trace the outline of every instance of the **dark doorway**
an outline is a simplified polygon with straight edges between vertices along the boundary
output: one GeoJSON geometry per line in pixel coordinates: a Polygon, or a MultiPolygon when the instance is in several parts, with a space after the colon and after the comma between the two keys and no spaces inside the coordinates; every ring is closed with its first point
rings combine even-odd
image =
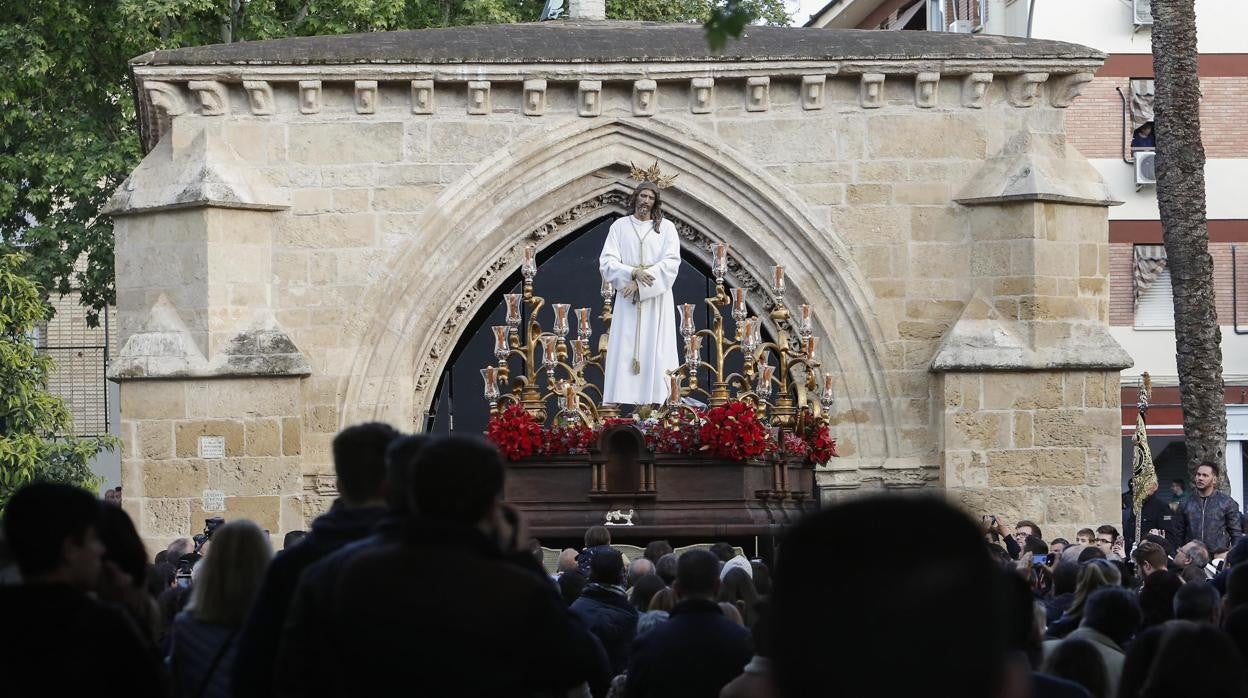
{"type": "MultiPolygon", "coordinates": [[[[483,433],[487,424],[489,407],[484,399],[480,369],[495,363],[491,326],[505,324],[503,294],[522,292],[522,278],[517,264],[516,269],[486,301],[481,311],[465,328],[435,391],[434,408],[426,417],[428,430],[434,433],[460,432],[483,433]]],[[[573,308],[588,307],[592,309],[594,334],[590,343],[595,349],[604,327],[598,317],[602,307],[598,258],[610,226],[617,216],[611,215],[593,221],[539,253],[534,293],[546,299],[537,319],[548,331],[553,319],[552,303],[569,303],[573,308]]],[[[714,281],[709,269],[700,260],[682,254],[683,260],[674,289],[675,303],[694,303],[698,310],[698,329],[709,326],[710,312],[702,300],[714,294],[714,281]]],[[[602,375],[596,367],[588,367],[586,378],[601,390],[602,375]]],[[[723,308],[728,333],[732,332],[734,323],[723,308]]],[[[510,364],[514,375],[521,370],[520,362],[514,358],[510,364]]],[[[728,364],[730,370],[739,370],[741,362],[734,354],[735,361],[728,364]]],[[[699,380],[704,388],[709,378],[703,370],[699,380]]],[[[678,338],[678,351],[683,358],[683,345],[678,338]]],[[[708,348],[704,341],[702,357],[707,358],[708,348]]],[[[758,315],[763,309],[752,307],[750,311],[758,315]]],[[[764,341],[772,340],[764,328],[764,341]]],[[[670,321],[675,325],[678,321],[675,315],[670,321]]]]}

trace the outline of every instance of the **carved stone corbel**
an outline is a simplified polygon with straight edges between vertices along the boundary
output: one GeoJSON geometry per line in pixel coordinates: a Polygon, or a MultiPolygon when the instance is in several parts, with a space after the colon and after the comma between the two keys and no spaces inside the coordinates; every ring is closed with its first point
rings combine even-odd
{"type": "Polygon", "coordinates": [[[878,108],[883,106],[883,88],[885,79],[885,75],[881,73],[863,73],[860,79],[860,103],[863,108],[878,108]]]}
{"type": "Polygon", "coordinates": [[[299,101],[301,114],[310,114],[319,113],[321,109],[321,104],[322,84],[320,80],[305,80],[299,82],[299,101]]]}
{"type": "Polygon", "coordinates": [[[692,113],[698,114],[709,113],[714,109],[714,79],[709,77],[692,78],[691,85],[690,105],[692,113]]]}
{"type": "Polygon", "coordinates": [[[642,79],[634,82],[632,104],[634,116],[651,116],[656,113],[657,101],[657,83],[650,79],[642,79]]]}
{"type": "Polygon", "coordinates": [[[243,86],[248,95],[251,110],[254,115],[270,115],[275,113],[275,102],[272,87],[269,82],[257,80],[243,80],[243,86]]]}
{"type": "Polygon", "coordinates": [[[1009,100],[1012,106],[1020,108],[1025,108],[1033,106],[1038,95],[1040,85],[1048,79],[1049,73],[1023,73],[1009,78],[1008,89],[1009,100]]]}
{"type": "Polygon", "coordinates": [[[1050,105],[1056,108],[1066,108],[1081,94],[1083,87],[1093,79],[1093,75],[1089,73],[1075,73],[1062,76],[1052,82],[1050,89],[1050,105]]]}
{"type": "Polygon", "coordinates": [[[578,85],[578,115],[584,117],[595,117],[600,115],[602,110],[601,100],[602,94],[602,82],[597,80],[581,80],[578,85]]]}
{"type": "Polygon", "coordinates": [[[411,90],[411,113],[416,114],[432,114],[434,107],[434,81],[430,79],[425,80],[412,80],[410,84],[411,90]]]}
{"type": "Polygon", "coordinates": [[[354,99],[356,112],[360,114],[372,114],[376,111],[378,96],[378,83],[374,80],[356,80],[354,84],[354,99]]]}
{"type": "Polygon", "coordinates": [[[769,96],[769,91],[770,77],[762,76],[764,77],[751,77],[747,79],[746,92],[746,110],[753,112],[767,111],[770,105],[769,96]]]}
{"type": "Polygon", "coordinates": [[[523,82],[523,114],[531,116],[539,116],[544,113],[547,101],[547,81],[543,79],[530,79],[523,82]]]}
{"type": "Polygon", "coordinates": [[[468,98],[467,113],[473,115],[484,115],[491,113],[491,101],[490,88],[491,86],[489,81],[469,81],[467,85],[468,93],[468,98]]]}
{"type": "Polygon", "coordinates": [[[826,74],[820,74],[818,75],[806,75],[802,77],[801,94],[801,102],[803,110],[817,110],[823,108],[826,83],[827,78],[826,74]]]}
{"type": "Polygon", "coordinates": [[[915,106],[921,108],[932,108],[938,105],[940,73],[936,72],[919,72],[915,78],[915,106]]]}
{"type": "Polygon", "coordinates": [[[210,80],[203,81],[188,81],[188,88],[199,96],[201,107],[201,114],[205,116],[217,116],[226,114],[230,111],[230,106],[228,90],[225,85],[218,81],[210,80]]]}
{"type": "Polygon", "coordinates": [[[144,87],[153,105],[161,109],[169,116],[175,116],[185,113],[187,109],[186,101],[179,87],[172,83],[153,81],[144,81],[144,87]]]}
{"type": "Polygon", "coordinates": [[[963,78],[962,85],[962,103],[965,108],[981,109],[985,106],[988,87],[993,80],[993,73],[971,73],[963,78]]]}

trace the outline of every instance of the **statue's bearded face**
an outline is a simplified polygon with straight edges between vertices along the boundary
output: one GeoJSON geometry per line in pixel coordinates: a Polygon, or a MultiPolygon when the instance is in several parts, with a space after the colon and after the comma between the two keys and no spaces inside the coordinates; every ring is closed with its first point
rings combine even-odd
{"type": "Polygon", "coordinates": [[[657,198],[656,193],[650,189],[642,189],[636,193],[635,213],[642,217],[648,216],[653,208],[657,198]]]}

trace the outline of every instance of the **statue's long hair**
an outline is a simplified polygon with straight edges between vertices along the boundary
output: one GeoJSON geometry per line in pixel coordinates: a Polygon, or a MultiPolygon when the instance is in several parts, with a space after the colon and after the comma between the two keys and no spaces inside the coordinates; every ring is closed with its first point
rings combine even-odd
{"type": "Polygon", "coordinates": [[[659,227],[664,218],[660,189],[654,184],[650,182],[642,182],[635,189],[630,200],[630,210],[634,215],[636,212],[638,195],[644,190],[648,190],[653,192],[655,197],[655,201],[650,214],[651,216],[652,228],[656,233],[660,232],[659,227]]]}

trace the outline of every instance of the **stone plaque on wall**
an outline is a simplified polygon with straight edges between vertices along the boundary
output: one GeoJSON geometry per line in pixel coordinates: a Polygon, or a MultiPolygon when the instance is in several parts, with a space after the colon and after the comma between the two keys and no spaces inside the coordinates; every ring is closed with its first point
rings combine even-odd
{"type": "Polygon", "coordinates": [[[210,436],[207,435],[198,437],[198,457],[202,459],[220,459],[225,457],[225,440],[224,436],[210,436]]]}

